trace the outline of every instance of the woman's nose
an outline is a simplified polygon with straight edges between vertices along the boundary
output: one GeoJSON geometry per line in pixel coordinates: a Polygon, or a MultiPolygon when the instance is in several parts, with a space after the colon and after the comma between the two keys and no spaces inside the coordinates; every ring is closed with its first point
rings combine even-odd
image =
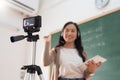
{"type": "Polygon", "coordinates": [[[71,35],[72,33],[73,32],[68,32],[68,35],[71,35]]]}

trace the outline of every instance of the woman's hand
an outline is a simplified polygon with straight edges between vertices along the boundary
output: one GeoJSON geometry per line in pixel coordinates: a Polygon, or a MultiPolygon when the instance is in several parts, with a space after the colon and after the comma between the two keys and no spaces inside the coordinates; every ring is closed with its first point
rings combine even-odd
{"type": "Polygon", "coordinates": [[[46,36],[43,37],[46,42],[49,42],[50,40],[50,35],[46,36]]]}
{"type": "Polygon", "coordinates": [[[87,69],[88,72],[92,74],[93,73],[97,70],[98,67],[100,67],[101,63],[102,62],[96,63],[92,60],[90,61],[89,61],[86,63],[87,69]]]}

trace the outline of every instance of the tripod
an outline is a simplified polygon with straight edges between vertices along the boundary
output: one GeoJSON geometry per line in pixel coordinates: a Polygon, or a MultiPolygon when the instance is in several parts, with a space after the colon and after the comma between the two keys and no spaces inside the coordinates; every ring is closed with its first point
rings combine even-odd
{"type": "Polygon", "coordinates": [[[39,36],[38,35],[34,35],[34,36],[31,34],[30,33],[27,39],[27,40],[31,42],[32,40],[33,42],[33,50],[32,61],[32,65],[26,65],[21,68],[23,70],[27,70],[27,73],[25,75],[24,80],[35,80],[35,74],[37,71],[38,76],[40,80],[43,80],[43,76],[41,75],[42,73],[42,71],[40,67],[36,65],[35,65],[36,51],[36,43],[39,38],[39,36]]]}

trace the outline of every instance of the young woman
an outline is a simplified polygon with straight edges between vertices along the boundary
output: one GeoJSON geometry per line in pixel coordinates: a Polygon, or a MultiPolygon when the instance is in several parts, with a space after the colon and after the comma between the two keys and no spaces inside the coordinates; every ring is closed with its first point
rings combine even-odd
{"type": "Polygon", "coordinates": [[[50,80],[87,80],[90,76],[90,75],[96,71],[96,69],[101,65],[99,64],[95,64],[94,61],[90,61],[87,63],[86,63],[85,67],[80,65],[83,63],[87,60],[87,56],[82,45],[81,38],[80,30],[79,29],[77,24],[73,22],[67,22],[64,26],[61,32],[61,34],[59,38],[59,42],[57,46],[49,51],[49,47],[50,43],[49,45],[50,42],[48,38],[49,38],[49,36],[45,36],[44,38],[46,43],[45,48],[43,59],[44,66],[47,66],[51,64],[52,62],[53,64],[53,68],[52,79],[50,80]]]}

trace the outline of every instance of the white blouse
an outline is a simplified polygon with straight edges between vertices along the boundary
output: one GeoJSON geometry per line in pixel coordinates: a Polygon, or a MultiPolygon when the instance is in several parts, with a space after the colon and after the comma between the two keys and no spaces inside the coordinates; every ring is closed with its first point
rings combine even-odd
{"type": "Polygon", "coordinates": [[[83,73],[85,69],[82,65],[81,67],[81,65],[83,62],[81,57],[79,57],[78,52],[75,48],[67,48],[61,47],[60,52],[60,61],[59,59],[60,63],[59,74],[60,77],[69,78],[83,78],[84,73],[83,75],[83,73]]]}

